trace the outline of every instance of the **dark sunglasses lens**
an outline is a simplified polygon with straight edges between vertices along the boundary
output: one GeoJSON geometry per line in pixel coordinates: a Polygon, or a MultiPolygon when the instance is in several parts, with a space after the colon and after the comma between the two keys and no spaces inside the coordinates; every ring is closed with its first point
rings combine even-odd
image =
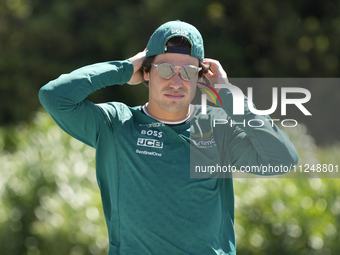
{"type": "Polygon", "coordinates": [[[159,76],[163,78],[167,79],[171,78],[174,74],[175,73],[175,69],[172,65],[164,63],[165,64],[160,64],[157,68],[159,76]]]}
{"type": "Polygon", "coordinates": [[[194,66],[183,66],[180,71],[180,73],[183,79],[188,80],[194,79],[196,77],[198,69],[194,66]]]}

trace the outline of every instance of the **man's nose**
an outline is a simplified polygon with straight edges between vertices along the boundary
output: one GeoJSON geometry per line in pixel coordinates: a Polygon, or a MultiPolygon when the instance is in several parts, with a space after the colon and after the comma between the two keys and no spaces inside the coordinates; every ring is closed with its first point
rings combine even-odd
{"type": "Polygon", "coordinates": [[[182,87],[184,85],[182,84],[183,80],[181,77],[179,72],[177,70],[176,73],[173,75],[174,76],[170,78],[170,81],[169,86],[174,89],[178,89],[182,87]]]}

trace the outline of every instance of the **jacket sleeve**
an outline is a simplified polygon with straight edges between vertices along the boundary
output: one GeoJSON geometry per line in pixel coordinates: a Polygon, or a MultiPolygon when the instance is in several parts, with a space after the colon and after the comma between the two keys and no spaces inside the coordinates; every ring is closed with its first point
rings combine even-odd
{"type": "Polygon", "coordinates": [[[285,132],[279,129],[272,119],[266,115],[257,115],[251,112],[248,107],[248,101],[247,97],[243,95],[244,101],[244,115],[233,115],[233,96],[229,89],[222,88],[219,93],[222,103],[218,105],[225,111],[230,118],[228,122],[233,122],[233,127],[230,127],[230,123],[226,123],[228,128],[224,128],[222,150],[224,161],[242,171],[248,170],[252,173],[259,174],[282,174],[293,169],[296,165],[298,161],[298,155],[294,146],[285,132]],[[276,167],[276,171],[271,171],[276,167]]]}
{"type": "Polygon", "coordinates": [[[96,105],[86,99],[86,97],[95,91],[114,84],[121,85],[129,81],[133,73],[133,64],[128,60],[123,61],[114,61],[95,64],[83,67],[68,74],[64,74],[42,87],[39,92],[39,98],[42,105],[62,129],[72,136],[90,146],[95,147],[98,133],[102,125],[108,122],[114,127],[114,118],[115,112],[111,113],[112,119],[105,113],[99,105],[96,105]]]}

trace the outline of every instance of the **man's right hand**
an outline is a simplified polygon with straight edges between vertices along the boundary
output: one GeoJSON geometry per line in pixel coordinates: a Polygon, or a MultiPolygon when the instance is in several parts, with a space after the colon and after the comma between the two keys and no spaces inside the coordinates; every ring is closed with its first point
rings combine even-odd
{"type": "Polygon", "coordinates": [[[135,85],[140,83],[144,81],[143,76],[142,64],[145,58],[146,52],[146,50],[142,51],[144,52],[140,52],[134,56],[128,59],[132,62],[134,69],[134,71],[132,76],[128,83],[130,85],[135,85]]]}

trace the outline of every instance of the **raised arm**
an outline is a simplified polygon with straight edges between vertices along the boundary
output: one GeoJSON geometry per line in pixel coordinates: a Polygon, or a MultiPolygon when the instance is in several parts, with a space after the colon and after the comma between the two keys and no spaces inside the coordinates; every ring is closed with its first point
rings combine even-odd
{"type": "MultiPolygon", "coordinates": [[[[294,168],[298,161],[298,156],[294,146],[291,142],[286,134],[275,125],[268,115],[257,115],[251,112],[248,108],[248,98],[242,94],[244,102],[244,115],[233,115],[233,96],[230,90],[226,88],[217,89],[222,102],[222,106],[218,100],[216,100],[217,103],[235,123],[242,123],[230,128],[230,123],[224,123],[225,128],[219,127],[215,128],[221,132],[217,134],[220,136],[220,150],[225,162],[234,166],[241,170],[242,167],[251,166],[285,166],[290,168],[294,168]],[[247,122],[251,119],[251,127],[247,122]]],[[[207,58],[204,62],[210,65],[210,72],[205,76],[215,83],[228,83],[227,75],[218,61],[207,58]]]]}
{"type": "Polygon", "coordinates": [[[68,74],[64,74],[42,87],[39,92],[39,98],[42,105],[62,129],[74,137],[93,147],[95,146],[98,131],[103,123],[114,125],[114,121],[115,113],[113,108],[109,114],[101,107],[87,100],[87,96],[99,89],[112,85],[121,85],[131,81],[132,77],[136,77],[137,69],[143,58],[143,51],[128,60],[120,61],[114,61],[95,64],[83,67],[68,74]]]}

